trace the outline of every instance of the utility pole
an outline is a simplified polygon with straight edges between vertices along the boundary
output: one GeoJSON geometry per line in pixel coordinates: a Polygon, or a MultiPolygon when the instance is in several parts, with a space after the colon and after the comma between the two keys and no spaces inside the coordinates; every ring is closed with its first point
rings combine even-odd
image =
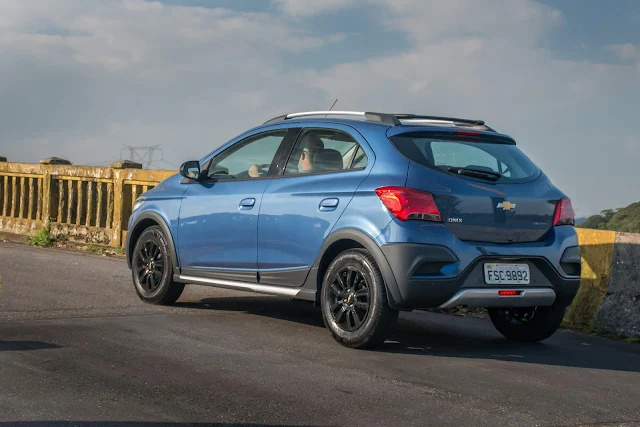
{"type": "Polygon", "coordinates": [[[123,145],[121,152],[121,160],[125,160],[122,156],[123,151],[129,151],[129,160],[143,164],[145,169],[149,169],[154,160],[154,153],[159,151],[162,155],[162,150],[161,145],[147,146],[135,146],[123,145]]]}

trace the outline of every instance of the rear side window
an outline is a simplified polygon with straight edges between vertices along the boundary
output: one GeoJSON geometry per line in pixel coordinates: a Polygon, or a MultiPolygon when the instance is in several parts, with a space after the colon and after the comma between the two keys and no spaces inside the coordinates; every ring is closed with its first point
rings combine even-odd
{"type": "Polygon", "coordinates": [[[464,176],[504,183],[526,182],[538,176],[540,169],[515,145],[495,142],[471,141],[460,139],[452,139],[436,138],[427,134],[395,135],[389,139],[401,153],[410,160],[425,166],[439,169],[453,173],[459,173],[464,176]],[[480,172],[486,172],[485,176],[480,172]]]}
{"type": "Polygon", "coordinates": [[[284,175],[293,175],[309,173],[318,173],[337,172],[352,169],[361,169],[366,167],[368,160],[366,154],[352,137],[344,132],[328,129],[307,129],[301,134],[292,151],[284,171],[284,175]]]}
{"type": "Polygon", "coordinates": [[[358,146],[358,150],[357,150],[351,167],[352,169],[356,169],[365,168],[368,163],[368,158],[366,154],[362,148],[358,146]]]}

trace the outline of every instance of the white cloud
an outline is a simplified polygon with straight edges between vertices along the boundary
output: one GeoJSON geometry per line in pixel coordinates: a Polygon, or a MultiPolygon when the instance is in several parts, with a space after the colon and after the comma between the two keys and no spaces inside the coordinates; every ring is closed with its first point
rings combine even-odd
{"type": "Polygon", "coordinates": [[[356,4],[356,0],[273,0],[273,3],[277,4],[283,11],[292,16],[309,16],[338,11],[352,5],[356,4]]]}
{"type": "MultiPolygon", "coordinates": [[[[0,1],[0,154],[14,160],[35,161],[48,156],[66,157],[77,163],[118,159],[121,145],[163,145],[165,159],[174,164],[203,155],[231,137],[267,119],[289,111],[325,108],[337,97],[341,109],[417,112],[480,118],[515,137],[521,146],[576,201],[576,207],[588,213],[637,200],[637,196],[623,191],[618,182],[633,182],[638,160],[628,151],[640,95],[640,66],[600,64],[588,61],[564,60],[544,47],[551,30],[564,22],[558,10],[527,0],[477,2],[473,0],[430,1],[410,0],[366,0],[373,17],[382,19],[380,32],[371,41],[384,37],[383,30],[404,34],[410,47],[362,60],[335,64],[331,50],[321,48],[350,41],[344,33],[318,34],[308,32],[305,22],[315,14],[343,13],[363,3],[346,0],[318,1],[276,1],[289,15],[235,12],[223,9],[170,6],[133,0],[84,1],[62,0],[0,1]],[[300,53],[319,55],[324,68],[318,70],[290,57],[300,53]],[[615,166],[601,174],[604,165],[615,166]]],[[[625,46],[623,56],[632,50],[625,46]]]]}
{"type": "Polygon", "coordinates": [[[609,46],[609,49],[614,52],[619,59],[623,61],[631,61],[640,58],[640,48],[631,43],[625,43],[623,44],[617,44],[609,46]]]}
{"type": "Polygon", "coordinates": [[[466,0],[369,0],[386,6],[392,13],[386,22],[394,28],[404,30],[416,44],[440,40],[444,38],[453,38],[475,36],[516,40],[523,45],[534,44],[541,34],[560,23],[562,18],[559,11],[531,0],[511,0],[507,2],[500,0],[486,0],[481,2],[466,0]]]}

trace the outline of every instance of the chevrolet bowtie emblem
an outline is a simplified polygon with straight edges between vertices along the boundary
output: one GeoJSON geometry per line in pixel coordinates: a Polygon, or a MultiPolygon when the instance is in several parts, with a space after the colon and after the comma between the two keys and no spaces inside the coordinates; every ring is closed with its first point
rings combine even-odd
{"type": "Polygon", "coordinates": [[[500,208],[504,210],[505,211],[509,211],[516,208],[516,204],[513,204],[507,201],[504,202],[502,202],[497,205],[497,208],[500,208]]]}

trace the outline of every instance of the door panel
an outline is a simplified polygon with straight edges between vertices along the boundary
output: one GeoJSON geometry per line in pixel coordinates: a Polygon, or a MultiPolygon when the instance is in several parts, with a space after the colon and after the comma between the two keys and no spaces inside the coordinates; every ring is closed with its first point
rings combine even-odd
{"type": "Polygon", "coordinates": [[[206,180],[202,182],[192,182],[184,195],[180,212],[179,227],[178,252],[181,267],[185,273],[206,277],[240,280],[253,282],[257,281],[257,237],[258,215],[263,194],[270,181],[271,168],[277,153],[287,134],[287,128],[251,136],[230,146],[211,160],[208,166],[206,180]]]}
{"type": "MultiPolygon", "coordinates": [[[[283,176],[272,179],[263,196],[258,223],[258,264],[261,284],[268,284],[286,286],[301,286],[314,262],[323,243],[353,197],[357,188],[366,177],[369,169],[347,169],[351,164],[351,159],[347,159],[341,164],[340,159],[333,158],[342,147],[334,141],[325,144],[325,153],[309,151],[299,146],[306,135],[303,131],[293,150],[283,176]],[[303,152],[311,158],[315,158],[319,172],[298,172],[304,168],[302,158],[303,152]]],[[[347,146],[341,153],[352,158],[357,150],[349,150],[347,146]]]]}
{"type": "Polygon", "coordinates": [[[179,242],[180,266],[189,269],[248,269],[254,271],[253,278],[257,267],[257,228],[259,207],[262,195],[268,184],[268,178],[254,181],[222,181],[190,185],[184,197],[181,210],[179,232],[180,237],[179,242]],[[255,200],[252,206],[241,205],[247,199],[255,200]]]}

